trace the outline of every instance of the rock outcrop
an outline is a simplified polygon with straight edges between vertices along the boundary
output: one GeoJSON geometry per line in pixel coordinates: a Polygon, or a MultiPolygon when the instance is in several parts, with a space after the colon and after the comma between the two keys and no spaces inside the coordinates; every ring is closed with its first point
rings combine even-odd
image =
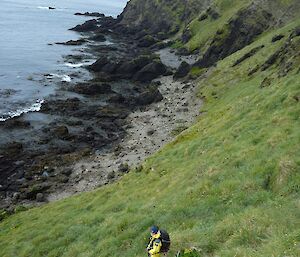
{"type": "Polygon", "coordinates": [[[118,18],[121,24],[127,27],[142,28],[151,34],[155,33],[164,32],[170,34],[175,33],[178,31],[180,23],[184,23],[187,24],[201,12],[201,11],[206,9],[214,0],[206,0],[202,1],[196,0],[185,1],[179,0],[172,0],[174,1],[166,0],[158,1],[146,0],[140,1],[132,0],[127,3],[127,5],[122,13],[118,18]]]}
{"type": "Polygon", "coordinates": [[[242,10],[237,13],[236,17],[232,18],[226,26],[222,29],[218,30],[211,43],[207,50],[200,59],[195,65],[202,68],[205,67],[209,67],[216,63],[217,61],[221,60],[235,52],[243,48],[253,42],[256,37],[257,37],[269,28],[275,21],[272,14],[259,6],[251,5],[247,8],[242,10]]]}

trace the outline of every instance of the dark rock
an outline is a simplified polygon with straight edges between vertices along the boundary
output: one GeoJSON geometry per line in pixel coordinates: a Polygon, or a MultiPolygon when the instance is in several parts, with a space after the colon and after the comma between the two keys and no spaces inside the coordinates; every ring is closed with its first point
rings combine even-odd
{"type": "Polygon", "coordinates": [[[249,71],[248,76],[251,76],[257,72],[260,68],[259,64],[258,66],[257,64],[254,68],[249,71]]]}
{"type": "Polygon", "coordinates": [[[103,17],[104,19],[105,15],[104,14],[96,12],[90,12],[92,13],[88,12],[84,12],[86,13],[76,13],[73,15],[80,16],[95,17],[103,17]]]}
{"type": "Polygon", "coordinates": [[[247,8],[239,11],[237,15],[229,21],[229,24],[224,27],[222,31],[218,31],[212,41],[208,49],[204,54],[200,60],[195,63],[194,65],[202,68],[207,67],[214,65],[217,61],[221,60],[235,52],[239,50],[253,42],[256,37],[265,31],[273,24],[274,20],[271,14],[263,9],[255,5],[252,5],[247,8]]]}
{"type": "Polygon", "coordinates": [[[202,21],[207,19],[208,18],[208,14],[206,13],[204,13],[201,15],[200,16],[198,19],[198,21],[202,21]]]}
{"type": "Polygon", "coordinates": [[[76,46],[84,44],[86,41],[85,39],[80,39],[78,40],[70,40],[66,42],[58,42],[55,44],[61,45],[65,45],[76,46]]]}
{"type": "Polygon", "coordinates": [[[19,154],[23,151],[23,144],[19,142],[13,142],[6,144],[0,148],[0,154],[12,157],[12,158],[19,154]]]}
{"type": "Polygon", "coordinates": [[[298,102],[300,102],[300,94],[296,95],[293,97],[295,101],[296,100],[298,102]]]}
{"type": "Polygon", "coordinates": [[[185,77],[189,72],[191,67],[190,66],[187,62],[183,61],[180,65],[176,72],[175,71],[174,78],[176,79],[185,77]]]}
{"type": "Polygon", "coordinates": [[[183,33],[181,39],[182,43],[185,44],[190,41],[191,37],[192,39],[192,34],[189,28],[186,28],[183,33]]]}
{"type": "Polygon", "coordinates": [[[169,37],[168,36],[166,32],[160,32],[157,34],[157,38],[160,40],[165,40],[169,37]]]}
{"type": "Polygon", "coordinates": [[[69,131],[67,127],[65,126],[59,126],[53,129],[53,134],[60,139],[67,139],[69,136],[69,131]]]}
{"type": "Polygon", "coordinates": [[[36,201],[39,202],[44,202],[45,198],[43,194],[41,193],[37,193],[36,196],[36,201]]]}
{"type": "Polygon", "coordinates": [[[78,110],[80,106],[81,102],[78,98],[67,98],[69,99],[61,100],[47,101],[42,105],[41,112],[47,113],[54,112],[73,112],[78,110]]]}
{"type": "Polygon", "coordinates": [[[96,62],[89,66],[89,70],[91,70],[95,72],[101,71],[104,66],[109,63],[109,61],[107,57],[103,57],[99,59],[96,62]]]}
{"type": "Polygon", "coordinates": [[[93,19],[94,20],[89,20],[84,23],[80,25],[74,26],[76,27],[69,29],[71,30],[79,32],[84,32],[93,31],[97,29],[98,29],[98,25],[96,24],[98,24],[97,20],[93,19]]]}
{"type": "Polygon", "coordinates": [[[178,49],[176,53],[177,55],[186,56],[190,55],[190,53],[188,49],[184,47],[182,47],[178,49]]]}
{"type": "Polygon", "coordinates": [[[75,85],[73,91],[79,94],[90,95],[109,94],[110,94],[114,91],[111,90],[111,86],[109,84],[99,83],[83,83],[75,85]]]}
{"type": "Polygon", "coordinates": [[[111,32],[111,30],[107,28],[102,27],[98,27],[97,29],[93,31],[95,34],[103,34],[101,33],[106,34],[112,33],[111,32]]]}
{"type": "Polygon", "coordinates": [[[49,189],[52,186],[46,182],[44,182],[40,184],[36,184],[28,188],[26,188],[23,190],[25,195],[24,196],[25,199],[29,199],[33,200],[37,198],[36,197],[38,193],[42,193],[49,189]]]}
{"type": "Polygon", "coordinates": [[[60,175],[58,178],[59,182],[63,183],[64,184],[68,182],[69,180],[69,178],[68,177],[64,175],[60,175]]]}
{"type": "Polygon", "coordinates": [[[262,88],[271,86],[272,82],[272,79],[267,77],[261,82],[260,88],[261,87],[262,88]]]}
{"type": "Polygon", "coordinates": [[[279,77],[283,77],[287,75],[287,74],[297,67],[296,63],[298,62],[299,53],[300,51],[300,47],[299,40],[292,40],[295,35],[295,31],[293,31],[285,42],[283,46],[280,48],[268,58],[266,62],[262,65],[261,70],[263,71],[267,70],[270,66],[276,65],[278,71],[278,75],[279,77]]]}
{"type": "Polygon", "coordinates": [[[172,76],[174,73],[172,69],[168,68],[166,72],[165,71],[164,76],[172,76]]]}
{"type": "MultiPolygon", "coordinates": [[[[128,111],[128,110],[120,108],[113,106],[107,106],[105,107],[101,107],[97,109],[95,114],[97,118],[107,118],[111,120],[113,120],[118,119],[116,118],[122,119],[126,118],[129,112],[128,111]]],[[[109,124],[109,129],[112,129],[112,124],[109,124]]]]}
{"type": "Polygon", "coordinates": [[[137,81],[144,82],[149,82],[154,79],[161,75],[163,75],[166,71],[167,70],[164,64],[163,64],[159,61],[152,61],[154,62],[150,63],[144,67],[138,72],[135,74],[133,79],[137,81]]]}
{"type": "Polygon", "coordinates": [[[262,71],[266,70],[276,62],[280,56],[280,51],[281,50],[277,51],[269,57],[265,63],[263,64],[261,69],[262,71]]]}
{"type": "Polygon", "coordinates": [[[72,169],[65,169],[62,171],[62,175],[63,174],[66,176],[70,176],[72,173],[72,169]]]}
{"type": "Polygon", "coordinates": [[[150,33],[145,30],[140,30],[142,31],[138,31],[135,35],[134,38],[135,40],[139,40],[148,35],[150,35],[148,34],[150,33]]]}
{"type": "Polygon", "coordinates": [[[101,71],[108,74],[112,74],[117,70],[120,65],[120,63],[116,62],[110,62],[106,64],[102,67],[101,71]]]}
{"type": "Polygon", "coordinates": [[[116,25],[118,21],[116,20],[118,19],[116,19],[111,16],[106,16],[102,18],[101,21],[101,26],[107,28],[111,28],[115,25],[116,25]]]}
{"type": "Polygon", "coordinates": [[[151,49],[158,50],[163,49],[171,45],[170,42],[165,42],[162,41],[158,42],[152,46],[151,45],[151,49]]]}
{"type": "Polygon", "coordinates": [[[150,136],[152,136],[156,131],[153,129],[151,129],[147,131],[147,135],[150,136]]]}
{"type": "Polygon", "coordinates": [[[271,42],[273,43],[282,39],[283,37],[284,39],[284,35],[283,35],[279,34],[281,35],[276,35],[272,38],[271,42]]]}
{"type": "Polygon", "coordinates": [[[209,7],[207,10],[207,14],[214,20],[218,19],[220,16],[220,15],[217,10],[212,7],[209,7]]]}
{"type": "Polygon", "coordinates": [[[233,67],[234,67],[241,63],[247,59],[251,57],[257,53],[260,49],[264,48],[264,45],[263,45],[256,47],[251,50],[251,51],[247,53],[236,61],[232,66],[233,67]]]}
{"type": "Polygon", "coordinates": [[[152,56],[146,55],[141,55],[139,56],[133,60],[134,63],[137,67],[137,69],[141,69],[148,64],[152,62],[153,58],[152,56]]]}
{"type": "Polygon", "coordinates": [[[138,46],[141,47],[149,47],[153,45],[158,42],[158,40],[154,38],[154,37],[150,35],[147,35],[141,39],[140,40],[138,43],[138,46]]]}
{"type": "Polygon", "coordinates": [[[114,94],[114,95],[110,97],[108,101],[111,103],[124,104],[126,100],[126,98],[120,94],[114,94]]]}
{"type": "Polygon", "coordinates": [[[30,127],[30,122],[21,120],[18,118],[15,118],[7,120],[4,122],[0,123],[0,127],[2,125],[4,129],[25,129],[30,127]]]}
{"type": "Polygon", "coordinates": [[[123,78],[128,78],[128,79],[132,78],[132,76],[148,64],[152,62],[153,58],[153,57],[145,55],[142,55],[130,61],[125,61],[120,64],[117,69],[116,73],[121,74],[123,78]]]}
{"type": "Polygon", "coordinates": [[[163,98],[163,97],[158,89],[154,86],[150,86],[150,87],[139,95],[136,100],[138,105],[148,105],[154,102],[158,102],[162,100],[163,98]]]}
{"type": "Polygon", "coordinates": [[[89,38],[89,39],[94,41],[101,42],[105,42],[106,40],[105,36],[102,34],[98,34],[96,35],[89,38]]]}
{"type": "Polygon", "coordinates": [[[115,172],[113,171],[109,172],[107,175],[107,179],[111,180],[115,178],[115,172]]]}
{"type": "Polygon", "coordinates": [[[57,8],[53,7],[48,7],[49,10],[55,10],[57,8]]]}
{"type": "Polygon", "coordinates": [[[293,31],[290,37],[292,38],[300,36],[300,27],[296,27],[293,31]]]}
{"type": "Polygon", "coordinates": [[[122,173],[128,173],[129,171],[129,165],[127,163],[123,163],[118,167],[118,171],[122,173]]]}

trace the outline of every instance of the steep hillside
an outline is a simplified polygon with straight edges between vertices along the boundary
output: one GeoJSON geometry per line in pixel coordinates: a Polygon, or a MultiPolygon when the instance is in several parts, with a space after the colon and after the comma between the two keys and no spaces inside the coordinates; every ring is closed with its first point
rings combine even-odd
{"type": "MultiPolygon", "coordinates": [[[[147,241],[149,227],[154,223],[169,230],[172,240],[170,256],[174,256],[179,250],[188,249],[186,256],[220,256],[224,257],[241,256],[245,257],[300,256],[300,155],[300,19],[293,19],[292,13],[280,27],[275,18],[265,19],[263,6],[256,11],[265,20],[260,24],[263,31],[249,40],[239,49],[228,48],[223,45],[232,33],[225,33],[228,37],[219,40],[221,52],[214,60],[214,67],[194,66],[191,72],[197,79],[199,95],[205,102],[201,116],[196,124],[179,135],[176,140],[159,151],[139,167],[126,174],[120,181],[92,192],[79,195],[35,209],[27,210],[6,218],[0,224],[0,257],[38,257],[43,256],[84,257],[115,256],[134,257],[146,255],[144,248],[147,241]]],[[[208,40],[206,46],[208,53],[215,36],[213,32],[219,29],[215,22],[207,20],[203,31],[194,34],[185,46],[201,42],[202,36],[208,40]]],[[[235,6],[229,13],[240,13],[252,8],[241,9],[235,6]]],[[[295,1],[281,1],[289,10],[295,1]]],[[[131,1],[127,7],[133,4],[142,5],[141,1],[131,1]]],[[[218,0],[226,7],[229,1],[218,0]]],[[[239,29],[238,36],[245,32],[239,29]]],[[[170,1],[156,1],[157,4],[170,1]]],[[[213,58],[210,53],[207,58],[213,58]]]]}
{"type": "Polygon", "coordinates": [[[167,0],[155,0],[157,1],[149,0],[141,1],[137,0],[133,0],[128,2],[128,3],[122,14],[120,15],[121,23],[131,27],[134,26],[142,26],[146,30],[152,33],[165,32],[171,33],[175,33],[179,30],[180,26],[188,24],[196,15],[207,8],[212,2],[212,0],[199,1],[197,0],[190,0],[186,1],[178,0],[173,1],[167,0]]]}
{"type": "Polygon", "coordinates": [[[174,35],[173,39],[178,40],[174,46],[187,49],[190,52],[200,52],[200,59],[198,63],[199,67],[208,67],[218,61],[250,44],[263,33],[274,28],[281,27],[297,17],[300,10],[300,2],[295,0],[256,0],[252,1],[248,0],[236,0],[232,1],[224,0],[208,0],[202,1],[196,0],[174,1],[163,0],[159,1],[147,1],[131,0],[127,5],[123,12],[119,17],[121,24],[131,27],[136,27],[140,30],[157,35],[162,32],[170,35],[174,35]]]}

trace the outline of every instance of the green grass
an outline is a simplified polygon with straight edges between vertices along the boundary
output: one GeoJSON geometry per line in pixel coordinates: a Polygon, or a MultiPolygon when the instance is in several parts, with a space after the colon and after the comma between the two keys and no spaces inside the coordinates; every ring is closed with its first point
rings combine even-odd
{"type": "Polygon", "coordinates": [[[198,17],[191,22],[189,26],[193,36],[191,40],[187,44],[188,50],[192,51],[196,49],[202,49],[202,51],[205,51],[205,48],[210,41],[218,30],[222,30],[232,16],[233,17],[236,12],[251,2],[248,0],[236,0],[232,1],[226,0],[227,1],[221,0],[217,0],[219,1],[215,1],[215,5],[216,10],[220,13],[220,18],[213,20],[211,18],[201,21],[198,20],[198,17]]]}
{"type": "MultiPolygon", "coordinates": [[[[197,249],[199,256],[219,256],[226,257],[241,256],[266,257],[299,256],[300,230],[300,154],[300,104],[293,97],[300,94],[300,75],[296,68],[285,77],[276,79],[270,87],[260,88],[260,84],[265,77],[278,72],[276,67],[251,77],[247,76],[249,70],[267,59],[273,52],[284,44],[284,40],[273,44],[269,40],[279,32],[288,35],[290,28],[300,24],[299,20],[284,28],[265,35],[248,47],[223,60],[205,80],[199,81],[199,94],[205,96],[205,112],[195,125],[178,136],[176,140],[162,149],[146,161],[143,169],[127,174],[117,183],[103,187],[93,192],[83,194],[13,215],[0,223],[0,257],[34,257],[47,256],[51,257],[146,256],[144,249],[147,241],[148,229],[152,224],[157,224],[167,229],[170,233],[172,240],[171,256],[181,249],[197,249]],[[265,47],[258,53],[235,68],[231,68],[233,63],[252,48],[265,43],[265,47]]],[[[186,252],[186,256],[197,256],[194,252],[186,252]]]]}

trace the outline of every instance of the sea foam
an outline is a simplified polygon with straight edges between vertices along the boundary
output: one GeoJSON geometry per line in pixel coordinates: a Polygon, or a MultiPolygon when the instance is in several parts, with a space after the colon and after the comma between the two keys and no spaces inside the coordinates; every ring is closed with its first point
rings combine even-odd
{"type": "Polygon", "coordinates": [[[48,79],[56,78],[60,78],[62,82],[71,82],[71,80],[72,80],[70,76],[66,75],[61,75],[53,73],[52,73],[48,75],[47,76],[48,79]]]}
{"type": "Polygon", "coordinates": [[[91,61],[87,62],[74,64],[72,63],[65,63],[64,65],[68,67],[75,68],[79,68],[84,66],[93,64],[95,61],[91,61]]]}
{"type": "Polygon", "coordinates": [[[4,114],[1,116],[0,117],[0,122],[2,122],[12,118],[20,116],[25,113],[32,112],[36,112],[40,111],[41,108],[43,103],[44,103],[44,99],[38,99],[35,103],[28,107],[14,111],[9,112],[4,114]]]}

